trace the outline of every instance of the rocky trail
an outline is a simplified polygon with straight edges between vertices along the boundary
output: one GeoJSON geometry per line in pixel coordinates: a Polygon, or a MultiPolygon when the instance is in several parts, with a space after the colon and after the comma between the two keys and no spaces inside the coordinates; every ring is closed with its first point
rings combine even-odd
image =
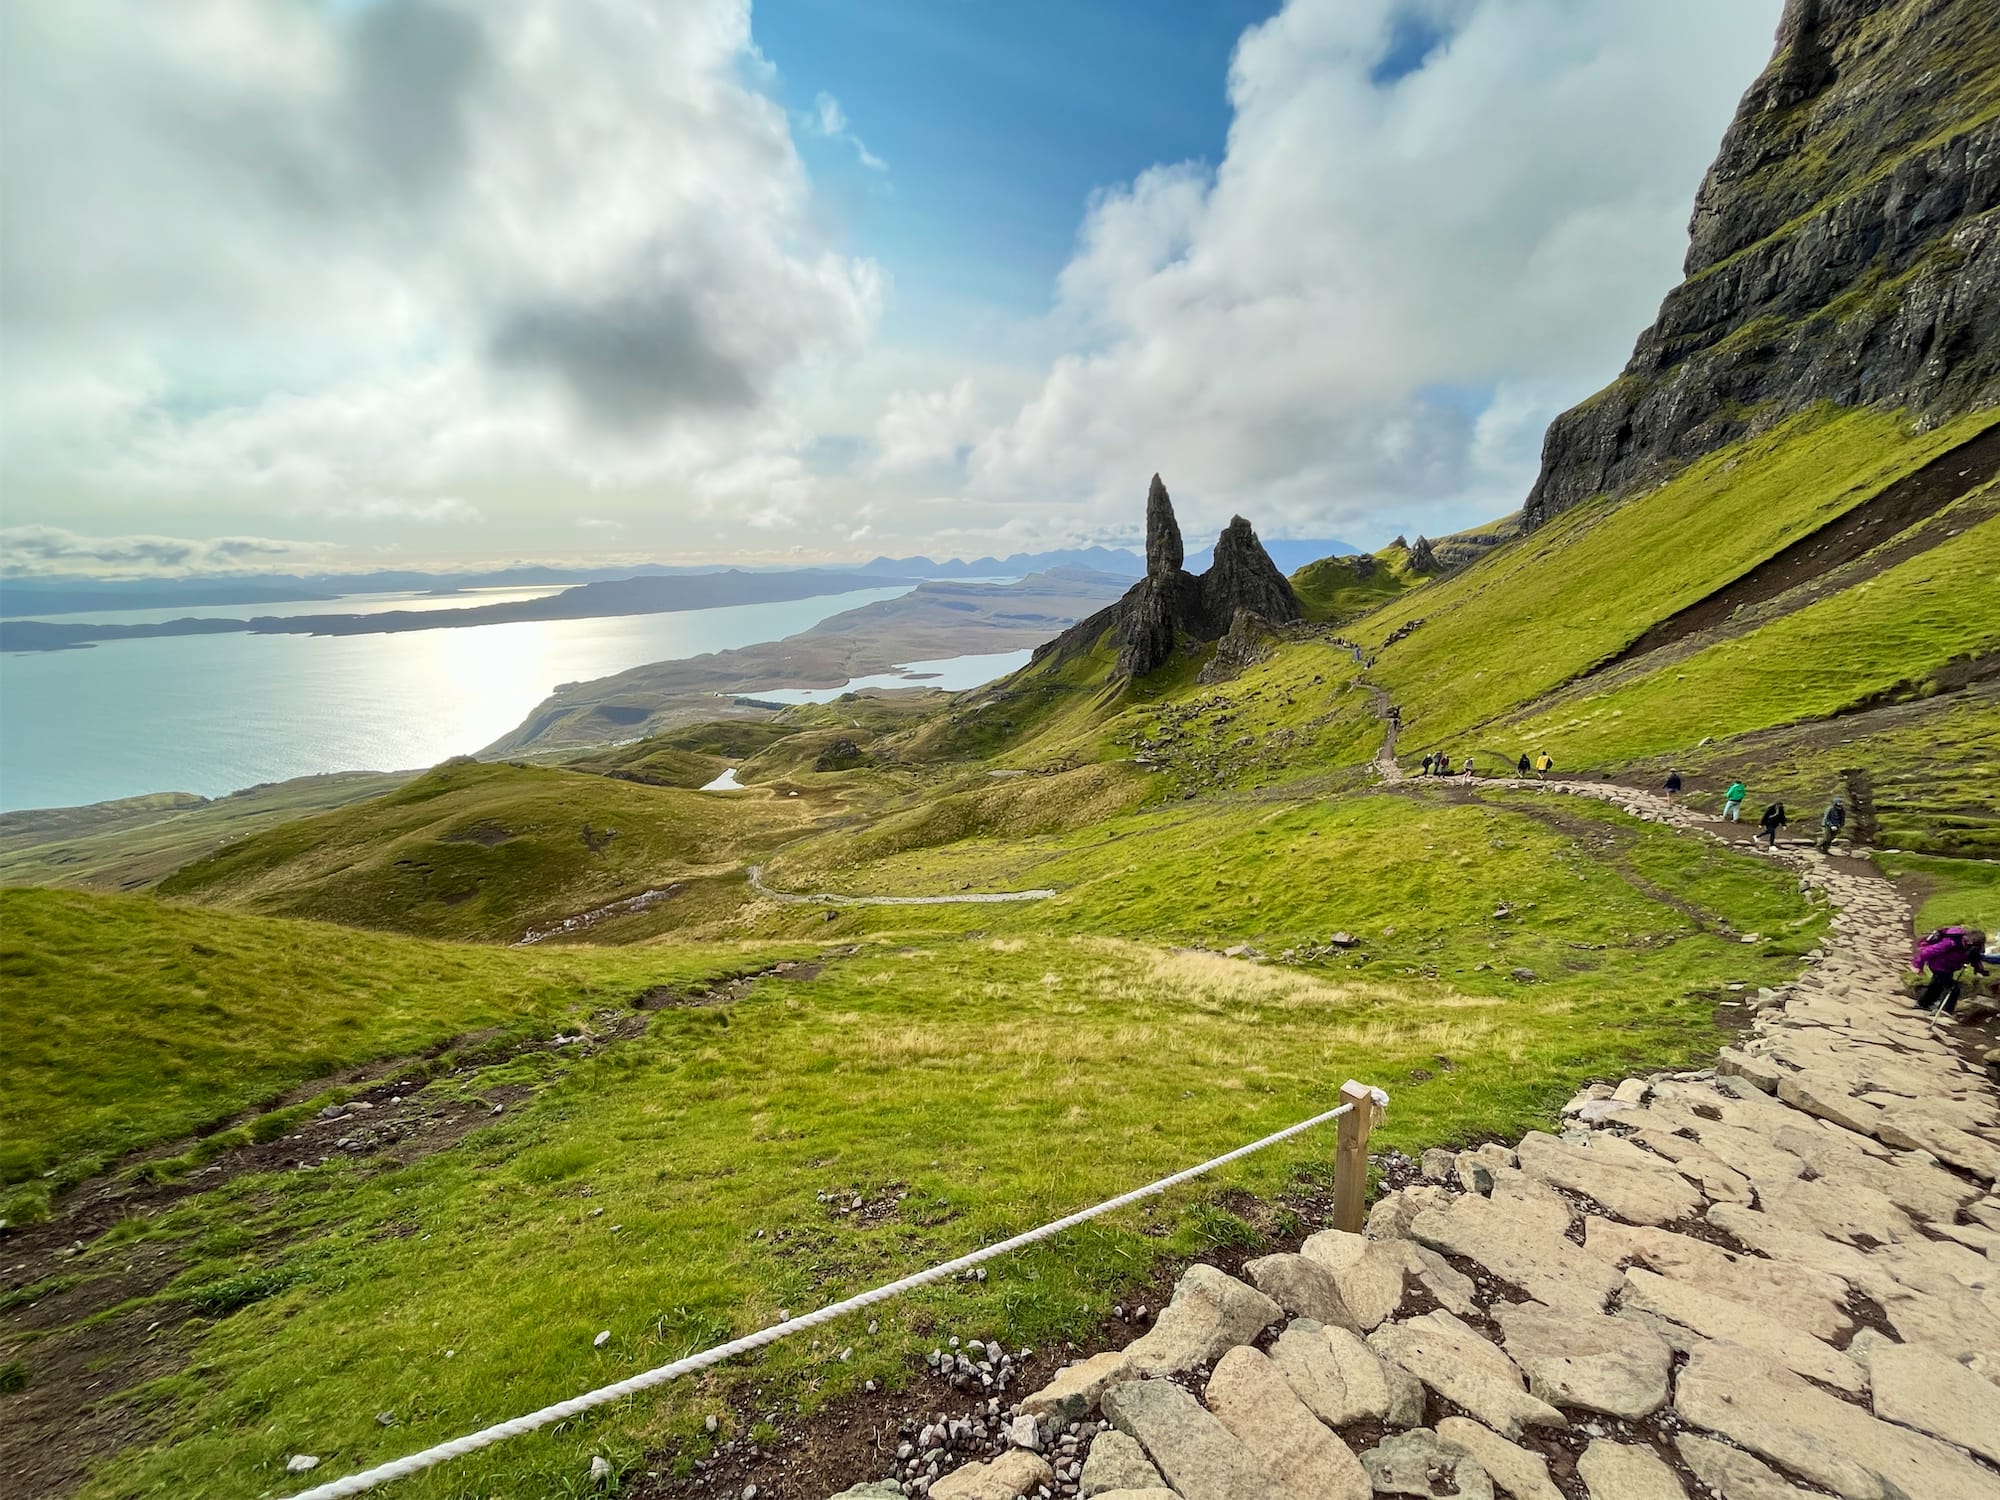
{"type": "MultiPolygon", "coordinates": [[[[1798,981],[1754,996],[1752,1026],[1707,1069],[1592,1085],[1564,1107],[1561,1134],[1376,1161],[1392,1190],[1374,1204],[1363,1235],[1327,1230],[1236,1267],[1192,1265],[1151,1328],[1126,1346],[1075,1360],[1034,1393],[1006,1402],[1009,1370],[976,1343],[940,1355],[941,1406],[972,1405],[891,1424],[875,1445],[877,1473],[844,1500],[1098,1497],[1102,1500],[1367,1500],[1371,1495],[1529,1500],[1932,1500],[2000,1500],[2000,1100],[1948,1026],[1933,1029],[1905,994],[1910,911],[1895,887],[1856,862],[1786,845],[1768,853],[1836,908],[1831,932],[1798,981]]],[[[1603,800],[1694,837],[1721,838],[1701,813],[1622,786],[1502,781],[1481,784],[1603,800]]]]}

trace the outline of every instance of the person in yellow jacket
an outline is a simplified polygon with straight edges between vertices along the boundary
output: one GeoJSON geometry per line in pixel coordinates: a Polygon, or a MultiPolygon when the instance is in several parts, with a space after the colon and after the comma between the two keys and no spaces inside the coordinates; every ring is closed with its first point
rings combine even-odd
{"type": "Polygon", "coordinates": [[[1548,752],[1544,749],[1538,755],[1535,762],[1535,768],[1538,778],[1545,781],[1549,772],[1553,766],[1553,761],[1548,752]]]}

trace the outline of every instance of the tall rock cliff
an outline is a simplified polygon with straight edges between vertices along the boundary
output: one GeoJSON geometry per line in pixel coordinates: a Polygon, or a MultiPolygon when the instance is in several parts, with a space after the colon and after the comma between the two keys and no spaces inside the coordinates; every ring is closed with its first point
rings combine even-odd
{"type": "Polygon", "coordinates": [[[1143,677],[1168,661],[1181,641],[1210,642],[1224,637],[1242,616],[1246,631],[1254,620],[1268,626],[1302,619],[1301,607],[1288,581],[1272,561],[1247,519],[1235,516],[1218,538],[1209,571],[1198,577],[1184,570],[1184,545],[1168,493],[1157,473],[1150,483],[1146,509],[1146,576],[1116,604],[1079,623],[1036,652],[1035,661],[1062,660],[1092,648],[1111,629],[1116,628],[1119,647],[1114,673],[1123,678],[1143,677]]]}
{"type": "Polygon", "coordinates": [[[1683,283],[1670,293],[1617,382],[1552,423],[1523,519],[1531,527],[1589,498],[1649,485],[1695,458],[1820,402],[1904,408],[1928,419],[2000,402],[2000,0],[1787,0],[1772,62],[1748,90],[1695,201],[1683,283]]]}

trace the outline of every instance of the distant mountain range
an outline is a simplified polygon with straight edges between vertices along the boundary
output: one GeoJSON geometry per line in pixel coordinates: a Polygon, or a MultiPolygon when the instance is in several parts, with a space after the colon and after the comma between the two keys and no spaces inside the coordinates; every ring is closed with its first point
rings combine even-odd
{"type": "MultiPolygon", "coordinates": [[[[382,570],[366,572],[109,580],[72,575],[0,579],[0,619],[143,609],[330,601],[345,595],[407,592],[446,595],[478,589],[568,586],[646,578],[738,573],[819,572],[814,569],[642,564],[586,568],[523,565],[470,573],[382,570]]],[[[1062,568],[1137,578],[1144,573],[1143,558],[1132,549],[1096,547],[939,561],[926,557],[878,557],[854,569],[825,570],[902,580],[1018,577],[1062,568]]],[[[1288,573],[1320,557],[1357,551],[1344,541],[1267,541],[1266,548],[1281,570],[1288,573]]]]}

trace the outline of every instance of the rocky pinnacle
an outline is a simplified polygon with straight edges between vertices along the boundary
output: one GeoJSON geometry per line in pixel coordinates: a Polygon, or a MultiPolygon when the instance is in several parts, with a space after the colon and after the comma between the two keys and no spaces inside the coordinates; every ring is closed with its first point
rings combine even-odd
{"type": "Polygon", "coordinates": [[[1183,541],[1168,493],[1158,473],[1152,477],[1147,499],[1145,552],[1148,578],[1164,578],[1179,574],[1184,564],[1183,541]]]}

